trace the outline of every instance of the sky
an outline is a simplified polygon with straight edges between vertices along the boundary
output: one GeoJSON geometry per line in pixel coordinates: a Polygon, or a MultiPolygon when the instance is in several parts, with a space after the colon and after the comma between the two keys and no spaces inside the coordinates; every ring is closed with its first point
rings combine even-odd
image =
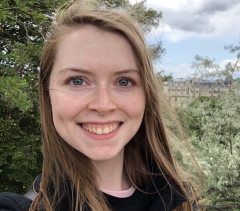
{"type": "MultiPolygon", "coordinates": [[[[236,59],[236,55],[225,50],[223,46],[232,44],[235,45],[240,45],[240,0],[147,0],[147,6],[162,12],[163,17],[159,27],[152,32],[147,38],[147,43],[152,43],[162,41],[164,47],[166,52],[161,61],[155,61],[154,66],[156,71],[164,70],[164,74],[168,75],[172,73],[174,79],[179,78],[193,77],[194,71],[191,67],[194,58],[197,54],[203,57],[207,57],[213,59],[223,67],[226,62],[236,59]]],[[[129,0],[133,3],[139,0],[129,0]]]]}

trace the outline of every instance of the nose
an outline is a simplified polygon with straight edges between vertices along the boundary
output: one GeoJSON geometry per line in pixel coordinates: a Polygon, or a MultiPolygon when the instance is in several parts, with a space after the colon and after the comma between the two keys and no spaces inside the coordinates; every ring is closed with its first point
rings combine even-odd
{"type": "Polygon", "coordinates": [[[116,102],[114,101],[113,92],[112,94],[110,88],[105,86],[103,87],[104,86],[97,88],[96,89],[95,94],[94,94],[92,99],[89,103],[88,105],[88,109],[96,111],[100,114],[103,115],[107,114],[107,113],[116,109],[116,102]]]}

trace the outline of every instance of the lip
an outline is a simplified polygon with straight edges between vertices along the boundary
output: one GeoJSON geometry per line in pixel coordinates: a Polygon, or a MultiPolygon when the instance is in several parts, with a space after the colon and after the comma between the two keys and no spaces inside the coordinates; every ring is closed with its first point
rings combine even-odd
{"type": "Polygon", "coordinates": [[[82,130],[85,135],[94,140],[99,140],[99,141],[103,140],[107,140],[112,138],[116,135],[123,124],[122,122],[116,121],[110,121],[106,122],[82,122],[77,124],[81,130],[82,130]],[[114,124],[112,123],[119,123],[119,127],[115,130],[113,132],[106,134],[98,134],[92,133],[86,130],[82,127],[82,124],[92,124],[101,126],[110,124],[114,124]]]}
{"type": "Polygon", "coordinates": [[[122,124],[122,122],[120,121],[107,121],[103,122],[93,121],[88,121],[84,122],[80,122],[77,124],[81,125],[79,124],[92,124],[101,125],[105,125],[109,124],[118,123],[122,124]]]}

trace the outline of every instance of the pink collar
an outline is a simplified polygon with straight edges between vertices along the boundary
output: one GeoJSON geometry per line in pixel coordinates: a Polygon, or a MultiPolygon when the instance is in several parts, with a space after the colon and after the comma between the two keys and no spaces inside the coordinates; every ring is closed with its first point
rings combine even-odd
{"type": "Polygon", "coordinates": [[[119,198],[126,198],[132,195],[136,189],[136,188],[132,186],[130,189],[121,191],[117,191],[107,190],[101,189],[101,191],[109,195],[119,198]]]}

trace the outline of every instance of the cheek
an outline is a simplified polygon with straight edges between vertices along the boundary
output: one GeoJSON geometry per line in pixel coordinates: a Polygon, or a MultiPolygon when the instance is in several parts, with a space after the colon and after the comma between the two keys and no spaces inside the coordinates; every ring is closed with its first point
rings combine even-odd
{"type": "Polygon", "coordinates": [[[130,116],[137,118],[142,118],[143,115],[145,110],[145,97],[144,93],[140,92],[141,93],[136,93],[136,95],[134,95],[130,98],[125,101],[125,108],[127,112],[128,112],[130,116]]]}
{"type": "Polygon", "coordinates": [[[79,110],[80,107],[82,107],[81,102],[81,101],[68,96],[66,96],[66,94],[52,92],[50,95],[53,116],[57,117],[56,116],[69,117],[73,116],[75,112],[79,110]]]}

